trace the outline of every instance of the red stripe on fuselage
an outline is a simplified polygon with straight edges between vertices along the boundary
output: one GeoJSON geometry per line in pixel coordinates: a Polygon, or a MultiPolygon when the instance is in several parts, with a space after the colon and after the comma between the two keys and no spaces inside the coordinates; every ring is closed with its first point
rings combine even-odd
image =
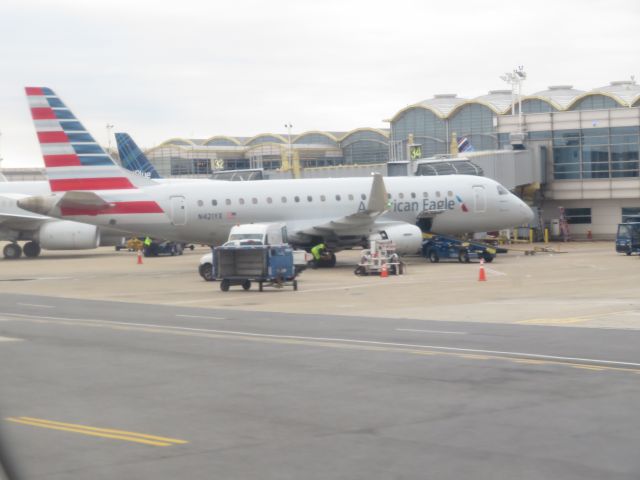
{"type": "Polygon", "coordinates": [[[137,188],[125,177],[103,177],[101,178],[79,178],[55,180],[55,179],[50,180],[51,190],[55,192],[61,191],[78,190],[108,190],[131,189],[137,188]]]}
{"type": "Polygon", "coordinates": [[[164,213],[161,207],[154,201],[133,201],[131,202],[114,202],[112,207],[104,209],[92,209],[70,208],[61,207],[61,214],[64,216],[78,216],[82,215],[89,216],[123,214],[151,214],[164,213]]]}
{"type": "Polygon", "coordinates": [[[44,93],[41,87],[25,87],[25,91],[27,96],[44,96],[44,93]]]}
{"type": "Polygon", "coordinates": [[[45,107],[31,107],[31,112],[33,120],[55,119],[57,118],[54,112],[51,108],[45,107]]]}
{"type": "Polygon", "coordinates": [[[81,164],[79,157],[75,154],[63,154],[59,155],[43,155],[44,161],[46,167],[52,167],[75,166],[80,166],[81,164]]]}
{"type": "Polygon", "coordinates": [[[41,143],[68,143],[69,139],[64,131],[51,131],[49,132],[37,132],[38,138],[41,143]]]}

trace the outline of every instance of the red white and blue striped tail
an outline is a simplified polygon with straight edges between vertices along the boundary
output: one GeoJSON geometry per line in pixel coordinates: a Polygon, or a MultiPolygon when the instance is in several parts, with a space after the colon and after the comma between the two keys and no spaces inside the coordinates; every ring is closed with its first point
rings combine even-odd
{"type": "Polygon", "coordinates": [[[97,142],[70,110],[49,87],[26,87],[26,93],[40,144],[48,178],[52,192],[83,191],[133,190],[141,186],[154,184],[153,181],[134,175],[118,166],[97,142]]]}

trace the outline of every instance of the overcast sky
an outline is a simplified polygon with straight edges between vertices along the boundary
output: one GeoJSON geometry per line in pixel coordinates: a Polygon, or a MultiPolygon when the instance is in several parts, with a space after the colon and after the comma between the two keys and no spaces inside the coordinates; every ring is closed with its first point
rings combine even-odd
{"type": "Polygon", "coordinates": [[[509,87],[498,77],[522,64],[528,75],[523,91],[530,94],[551,85],[568,84],[586,90],[640,75],[640,2],[636,0],[475,1],[345,0],[235,0],[231,1],[63,0],[1,0],[0,7],[0,154],[6,167],[43,165],[22,87],[47,86],[54,89],[101,143],[107,144],[107,123],[131,134],[142,147],[150,147],[173,137],[205,138],[216,134],[250,136],[266,132],[286,132],[285,123],[292,123],[294,133],[310,130],[345,131],[360,127],[389,127],[384,121],[406,106],[445,92],[469,98],[509,87]]]}

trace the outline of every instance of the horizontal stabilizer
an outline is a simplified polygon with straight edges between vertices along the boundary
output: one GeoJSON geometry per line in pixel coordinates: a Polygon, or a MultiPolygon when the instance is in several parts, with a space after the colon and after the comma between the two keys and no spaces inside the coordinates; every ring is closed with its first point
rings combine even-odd
{"type": "Polygon", "coordinates": [[[84,191],[68,191],[61,195],[57,194],[44,196],[32,196],[21,199],[17,201],[18,206],[22,209],[43,215],[51,215],[55,209],[65,209],[69,210],[94,212],[110,208],[113,204],[107,202],[94,192],[84,191]]]}
{"type": "Polygon", "coordinates": [[[113,206],[113,204],[106,201],[94,192],[86,191],[66,191],[63,195],[57,206],[62,209],[87,210],[95,211],[96,210],[104,210],[113,206]]]}

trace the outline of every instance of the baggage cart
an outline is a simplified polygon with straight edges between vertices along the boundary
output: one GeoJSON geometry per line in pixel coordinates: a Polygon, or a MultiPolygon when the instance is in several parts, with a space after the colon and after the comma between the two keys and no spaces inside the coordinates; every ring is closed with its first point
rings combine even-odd
{"type": "Polygon", "coordinates": [[[279,288],[290,286],[296,291],[298,287],[293,259],[293,249],[287,245],[247,245],[241,246],[232,245],[213,248],[213,277],[220,282],[220,289],[227,292],[231,286],[241,286],[245,290],[250,290],[253,281],[259,284],[259,291],[263,291],[264,286],[279,288]]]}

